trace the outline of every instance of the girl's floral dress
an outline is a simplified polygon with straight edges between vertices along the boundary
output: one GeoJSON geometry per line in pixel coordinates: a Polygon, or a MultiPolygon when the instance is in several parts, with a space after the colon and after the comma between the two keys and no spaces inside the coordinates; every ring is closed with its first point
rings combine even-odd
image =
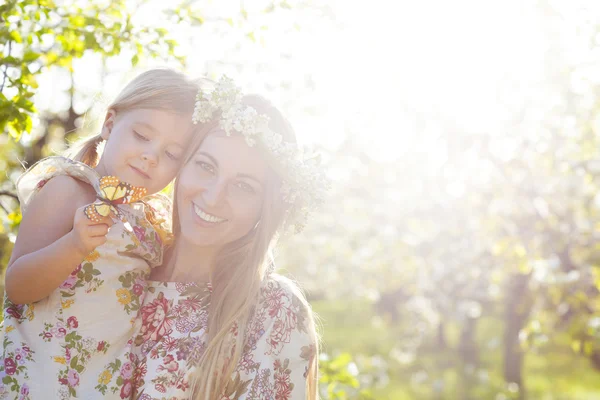
{"type": "MultiPolygon", "coordinates": [[[[242,357],[229,381],[221,400],[304,400],[306,396],[306,378],[309,366],[316,361],[314,338],[306,316],[306,307],[296,295],[287,280],[272,273],[263,284],[258,304],[245,333],[245,344],[242,357]]],[[[190,376],[206,348],[207,307],[210,301],[210,286],[170,282],[155,282],[149,281],[149,292],[144,300],[140,315],[141,321],[139,331],[135,337],[132,360],[137,364],[134,374],[135,398],[141,400],[179,400],[192,398],[190,376]]],[[[237,329],[233,329],[231,334],[238,335],[237,329]]]]}
{"type": "MultiPolygon", "coordinates": [[[[162,263],[163,244],[167,236],[165,228],[158,223],[158,212],[169,206],[168,201],[156,195],[145,202],[119,206],[129,226],[116,219],[107,236],[107,242],[93,251],[50,296],[38,302],[25,305],[14,305],[4,296],[4,313],[3,361],[0,365],[0,399],[125,399],[131,397],[131,378],[132,374],[131,351],[134,322],[144,298],[147,277],[151,268],[162,263]]],[[[59,175],[68,175],[90,184],[99,191],[99,175],[87,165],[61,157],[50,157],[35,164],[18,179],[17,188],[23,213],[31,199],[49,179],[59,175]]]]}

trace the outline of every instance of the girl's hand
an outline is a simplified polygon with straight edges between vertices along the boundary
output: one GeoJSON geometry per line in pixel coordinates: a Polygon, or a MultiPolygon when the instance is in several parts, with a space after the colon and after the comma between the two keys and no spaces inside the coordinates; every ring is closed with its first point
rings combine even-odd
{"type": "Polygon", "coordinates": [[[84,206],[77,209],[74,217],[73,228],[69,234],[73,243],[75,251],[80,253],[82,259],[84,258],[97,247],[105,243],[107,234],[114,221],[108,216],[99,222],[93,222],[85,214],[84,209],[88,206],[84,206]]]}

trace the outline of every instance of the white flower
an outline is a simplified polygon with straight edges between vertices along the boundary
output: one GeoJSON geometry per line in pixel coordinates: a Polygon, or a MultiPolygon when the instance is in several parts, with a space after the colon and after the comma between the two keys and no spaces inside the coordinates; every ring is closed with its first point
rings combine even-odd
{"type": "Polygon", "coordinates": [[[328,182],[319,167],[319,160],[314,158],[305,158],[295,144],[285,142],[281,134],[272,131],[269,127],[269,116],[258,114],[257,110],[240,102],[242,94],[231,79],[224,76],[218,82],[215,89],[209,93],[200,91],[197,95],[194,113],[192,119],[195,124],[199,122],[206,122],[213,118],[216,112],[220,112],[219,127],[229,136],[234,132],[243,136],[248,146],[253,147],[260,141],[266,150],[272,154],[283,170],[285,179],[282,184],[281,191],[282,198],[288,206],[285,219],[287,226],[295,226],[297,232],[303,227],[310,209],[315,207],[322,203],[328,182]]]}
{"type": "Polygon", "coordinates": [[[87,337],[82,340],[82,346],[85,350],[90,351],[92,351],[96,349],[97,347],[97,342],[94,338],[88,337],[87,337]]]}
{"type": "Polygon", "coordinates": [[[61,385],[58,390],[59,399],[64,400],[70,399],[70,395],[68,387],[65,385],[61,385]]]}

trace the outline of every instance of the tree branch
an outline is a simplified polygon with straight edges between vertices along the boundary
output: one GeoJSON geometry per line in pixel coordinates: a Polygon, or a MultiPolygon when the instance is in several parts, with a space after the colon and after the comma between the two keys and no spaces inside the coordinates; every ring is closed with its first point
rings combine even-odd
{"type": "MultiPolygon", "coordinates": [[[[0,90],[0,92],[2,92],[5,86],[6,80],[7,79],[8,63],[4,66],[2,85],[1,83],[0,90]]],[[[12,47],[12,41],[9,40],[7,45],[8,47],[8,54],[6,55],[7,57],[10,56],[11,51],[12,47]]]]}

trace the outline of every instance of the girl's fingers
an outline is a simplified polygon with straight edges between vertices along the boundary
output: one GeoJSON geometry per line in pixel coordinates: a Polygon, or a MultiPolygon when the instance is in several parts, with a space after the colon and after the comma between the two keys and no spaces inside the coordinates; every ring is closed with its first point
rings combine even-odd
{"type": "Polygon", "coordinates": [[[111,215],[103,218],[100,222],[101,224],[105,224],[109,226],[107,227],[111,227],[115,223],[112,217],[112,212],[111,215]]]}
{"type": "Polygon", "coordinates": [[[109,230],[109,226],[107,224],[101,223],[102,224],[97,224],[88,226],[87,230],[90,237],[93,237],[106,236],[109,230]]]}

